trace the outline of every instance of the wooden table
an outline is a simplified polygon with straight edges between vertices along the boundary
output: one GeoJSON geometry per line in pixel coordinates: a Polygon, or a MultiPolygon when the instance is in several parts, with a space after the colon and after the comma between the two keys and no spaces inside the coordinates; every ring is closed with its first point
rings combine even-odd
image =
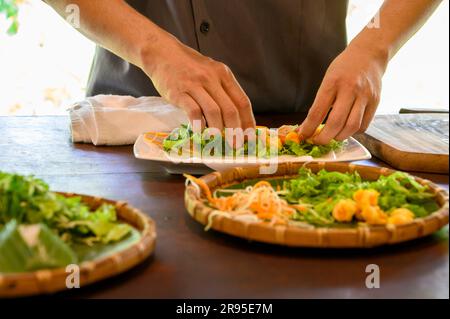
{"type": "MultiPolygon", "coordinates": [[[[156,221],[158,235],[155,255],[141,265],[122,275],[88,287],[62,294],[67,297],[114,298],[342,298],[449,298],[449,265],[448,228],[430,237],[395,246],[364,250],[293,249],[246,241],[211,231],[207,232],[187,214],[183,204],[184,180],[179,176],[168,175],[159,167],[149,162],[136,160],[133,156],[131,147],[95,147],[91,145],[73,145],[69,138],[68,118],[64,117],[0,117],[0,170],[36,175],[45,179],[54,190],[92,194],[118,200],[125,200],[144,211],[156,221]],[[378,264],[381,274],[381,289],[368,289],[365,285],[367,264],[378,264]]],[[[258,119],[258,123],[275,125],[296,120],[289,115],[268,116],[258,119]]],[[[448,176],[419,174],[436,182],[448,190],[448,176]]],[[[376,159],[359,163],[369,165],[384,165],[376,159]]]]}

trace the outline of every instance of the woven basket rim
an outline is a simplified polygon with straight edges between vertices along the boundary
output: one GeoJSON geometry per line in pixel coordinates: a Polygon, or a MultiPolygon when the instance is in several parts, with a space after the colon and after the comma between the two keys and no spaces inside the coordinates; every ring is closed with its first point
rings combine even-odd
{"type": "MultiPolygon", "coordinates": [[[[273,226],[265,222],[246,222],[220,215],[214,216],[211,228],[215,230],[248,239],[270,243],[292,246],[333,247],[339,248],[362,247],[372,247],[385,244],[396,243],[425,236],[439,229],[448,224],[449,201],[447,191],[428,180],[411,175],[420,183],[428,185],[435,194],[440,209],[423,218],[416,218],[411,223],[400,225],[374,225],[360,224],[350,227],[325,227],[303,228],[293,225],[279,225],[273,226]],[[306,244],[295,245],[295,242],[286,243],[281,239],[286,237],[287,233],[291,236],[316,235],[317,242],[310,245],[306,244]],[[358,241],[336,244],[328,241],[344,235],[353,235],[358,241]],[[376,234],[381,232],[388,233],[389,237],[377,242],[367,241],[371,234],[376,234]],[[253,233],[260,231],[270,231],[276,229],[270,236],[260,239],[258,235],[249,235],[248,226],[253,228],[253,233]],[[241,232],[223,228],[223,222],[228,219],[237,227],[241,226],[245,231],[241,232]],[[417,235],[410,238],[402,238],[401,234],[406,231],[410,231],[412,227],[416,228],[417,235]],[[431,230],[426,227],[433,224],[431,230]]],[[[364,177],[364,171],[369,171],[373,174],[384,175],[389,175],[397,171],[390,168],[359,165],[348,163],[336,163],[320,162],[318,163],[290,163],[280,164],[277,173],[269,175],[248,176],[248,172],[254,172],[255,168],[235,168],[222,172],[214,172],[201,177],[210,187],[212,192],[216,189],[241,183],[250,180],[261,178],[271,179],[276,178],[291,178],[299,174],[294,172],[303,166],[308,167],[316,171],[324,168],[328,170],[343,170],[351,172],[356,170],[364,177]],[[241,177],[230,181],[223,177],[232,175],[241,177]],[[289,174],[278,174],[284,172],[289,174]]],[[[191,185],[186,187],[185,196],[185,203],[188,211],[195,220],[205,225],[208,217],[214,210],[203,202],[203,196],[199,199],[195,188],[191,185]]]]}
{"type": "MultiPolygon", "coordinates": [[[[55,192],[67,197],[80,196],[84,203],[88,204],[91,208],[106,203],[114,205],[120,220],[131,225],[137,229],[141,236],[138,241],[114,253],[106,255],[96,259],[82,262],[78,265],[80,268],[80,276],[86,278],[85,280],[81,279],[81,286],[83,287],[98,281],[117,275],[130,269],[143,261],[153,253],[156,240],[156,227],[154,221],[148,216],[136,208],[123,201],[116,201],[99,197],[81,194],[61,192],[55,192]],[[101,267],[105,267],[107,263],[111,264],[111,269],[102,273],[101,267]]],[[[64,283],[60,283],[61,279],[65,279],[68,275],[65,267],[50,269],[43,269],[30,272],[18,273],[0,273],[0,297],[7,297],[28,296],[55,292],[67,289],[64,283]],[[53,279],[60,282],[53,284],[51,283],[53,279]]]]}

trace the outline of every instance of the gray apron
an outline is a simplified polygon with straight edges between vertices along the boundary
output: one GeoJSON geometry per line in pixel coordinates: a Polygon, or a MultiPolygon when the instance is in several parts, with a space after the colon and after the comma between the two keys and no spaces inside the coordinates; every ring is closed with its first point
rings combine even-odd
{"type": "MultiPolygon", "coordinates": [[[[347,0],[131,0],[127,2],[155,23],[175,36],[185,44],[214,59],[222,62],[229,66],[251,101],[255,113],[272,112],[299,112],[308,110],[312,103],[318,88],[329,64],[346,47],[346,31],[345,22],[347,10],[347,0]]],[[[153,86],[151,81],[140,69],[102,48],[97,48],[88,85],[88,96],[99,94],[113,94],[139,96],[148,96],[159,95],[153,86]]]]}

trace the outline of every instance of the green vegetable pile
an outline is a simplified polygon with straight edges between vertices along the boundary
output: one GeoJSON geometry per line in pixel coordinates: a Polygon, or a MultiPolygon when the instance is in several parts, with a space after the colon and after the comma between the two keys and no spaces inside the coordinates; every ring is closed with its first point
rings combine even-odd
{"type": "Polygon", "coordinates": [[[236,149],[228,144],[224,137],[210,134],[208,127],[201,133],[198,132],[194,133],[190,125],[183,125],[173,131],[163,140],[163,147],[166,152],[174,152],[180,155],[185,147],[194,150],[194,154],[199,154],[209,156],[245,156],[249,155],[261,157],[267,157],[279,155],[310,156],[316,158],[325,155],[331,151],[337,150],[341,148],[344,143],[333,140],[328,145],[315,145],[305,141],[298,143],[292,141],[288,141],[284,144],[278,142],[278,138],[275,139],[276,145],[271,146],[268,135],[260,128],[256,128],[256,139],[253,143],[246,141],[242,147],[236,149]]]}
{"type": "Polygon", "coordinates": [[[119,240],[130,232],[130,225],[118,223],[115,208],[111,205],[104,204],[91,213],[89,206],[82,203],[80,197],[74,197],[68,198],[50,191],[48,185],[41,180],[30,176],[24,176],[0,172],[0,224],[5,224],[12,220],[16,220],[20,224],[32,224],[43,223],[55,230],[62,239],[67,242],[81,242],[90,245],[100,242],[104,244],[119,240]]]}
{"type": "Polygon", "coordinates": [[[136,239],[136,231],[129,225],[118,221],[114,206],[107,204],[102,205],[93,211],[77,197],[68,198],[50,191],[48,185],[41,180],[30,176],[25,176],[0,172],[0,272],[13,272],[30,271],[36,269],[63,266],[81,260],[88,256],[94,258],[114,249],[123,242],[136,239]],[[93,253],[89,253],[84,247],[92,248],[93,253]]]}
{"type": "Polygon", "coordinates": [[[15,220],[11,220],[0,233],[0,272],[10,273],[11,272],[19,272],[32,271],[45,268],[53,268],[76,263],[78,260],[76,253],[51,230],[45,224],[27,225],[19,225],[15,220]]]}
{"type": "Polygon", "coordinates": [[[12,35],[16,34],[18,31],[19,26],[18,17],[18,12],[19,10],[18,5],[19,1],[15,0],[0,0],[0,14],[4,14],[6,18],[6,19],[10,20],[10,25],[7,30],[7,34],[12,35]]]}
{"type": "Polygon", "coordinates": [[[343,143],[335,140],[331,140],[329,144],[323,145],[317,145],[306,142],[308,141],[303,141],[299,144],[292,141],[288,141],[284,144],[282,149],[280,150],[279,155],[285,155],[306,156],[310,156],[314,158],[322,157],[332,151],[338,150],[342,147],[343,143]]]}
{"type": "Polygon", "coordinates": [[[372,189],[379,192],[378,204],[383,211],[389,212],[396,208],[406,208],[413,212],[416,218],[426,216],[439,209],[439,207],[434,199],[435,195],[429,191],[429,188],[416,182],[413,177],[406,173],[401,172],[397,172],[387,176],[381,176],[377,181],[363,181],[357,172],[351,173],[330,172],[322,170],[315,174],[309,169],[305,168],[300,168],[298,177],[284,182],[284,186],[287,191],[283,196],[290,204],[302,204],[307,207],[307,211],[302,213],[298,212],[293,217],[294,220],[307,222],[314,225],[321,226],[331,225],[335,223],[332,213],[333,208],[340,199],[351,199],[354,193],[360,189],[372,189]]]}

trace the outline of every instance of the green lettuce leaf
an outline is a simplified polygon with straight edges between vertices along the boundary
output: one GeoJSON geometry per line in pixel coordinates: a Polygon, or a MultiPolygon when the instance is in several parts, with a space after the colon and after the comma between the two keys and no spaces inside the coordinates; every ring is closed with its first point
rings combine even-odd
{"type": "Polygon", "coordinates": [[[68,198],[50,191],[48,185],[41,180],[30,176],[24,176],[0,172],[0,224],[5,224],[14,219],[20,224],[33,224],[42,223],[57,231],[58,235],[64,240],[68,242],[72,241],[81,242],[91,245],[96,242],[106,243],[119,240],[127,235],[131,231],[131,226],[118,222],[114,206],[105,204],[92,212],[89,207],[82,202],[80,197],[74,197],[68,198]]]}
{"type": "Polygon", "coordinates": [[[406,208],[412,211],[416,218],[427,216],[439,208],[433,193],[429,191],[429,188],[416,182],[413,177],[406,173],[401,172],[397,172],[388,176],[381,176],[377,181],[363,181],[357,172],[351,173],[330,172],[322,170],[315,174],[310,170],[306,168],[300,168],[298,177],[284,182],[284,186],[288,191],[284,196],[288,202],[305,204],[309,207],[307,213],[297,213],[292,219],[308,222],[317,225],[327,225],[333,220],[332,215],[333,206],[341,199],[351,199],[354,193],[359,189],[374,189],[380,193],[378,203],[382,209],[388,213],[396,208],[406,208]]]}
{"type": "Polygon", "coordinates": [[[73,264],[78,261],[77,257],[73,250],[44,224],[39,224],[23,226],[19,226],[16,220],[11,220],[0,233],[0,272],[7,273],[16,272],[33,271],[38,269],[63,267],[69,264],[73,264]]]}

